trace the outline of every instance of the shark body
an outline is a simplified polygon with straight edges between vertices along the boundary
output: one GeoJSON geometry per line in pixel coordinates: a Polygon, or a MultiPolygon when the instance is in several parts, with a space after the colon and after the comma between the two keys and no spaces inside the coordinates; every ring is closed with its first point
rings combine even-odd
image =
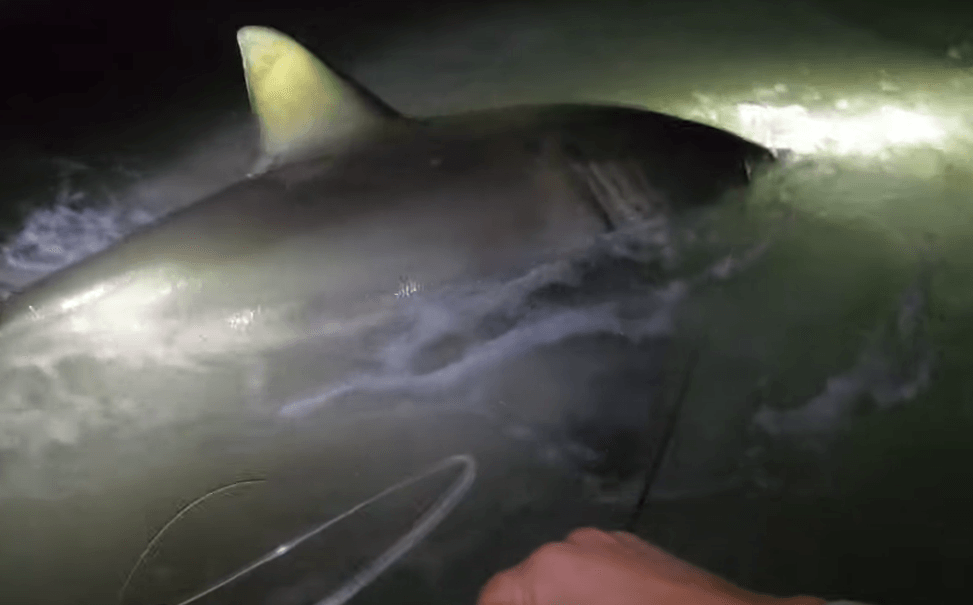
{"type": "Polygon", "coordinates": [[[774,159],[767,149],[723,130],[658,113],[625,107],[577,105],[525,106],[425,119],[404,118],[357,84],[332,70],[295,41],[270,28],[246,27],[238,35],[252,107],[261,127],[262,159],[252,176],[147,226],[105,250],[49,276],[4,300],[0,309],[0,358],[20,368],[46,364],[55,375],[84,358],[124,366],[129,386],[122,389],[118,378],[105,377],[96,397],[109,401],[120,388],[131,396],[145,382],[141,367],[199,367],[200,360],[252,360],[257,357],[264,376],[250,395],[285,413],[291,401],[373,364],[362,344],[382,337],[381,328],[410,295],[458,283],[516,276],[551,260],[587,248],[600,235],[722,200],[748,186],[753,169],[774,159]]]}
{"type": "MultiPolygon", "coordinates": [[[[219,364],[182,371],[202,359],[243,360],[271,356],[281,393],[263,383],[261,396],[283,403],[313,387],[337,381],[360,366],[359,345],[414,295],[458,283],[514,276],[586,247],[600,235],[719,201],[748,185],[753,168],[774,160],[769,150],[725,131],[659,113],[624,107],[577,105],[517,107],[426,119],[406,118],[324,64],[291,38],[268,28],[248,27],[238,33],[251,104],[261,126],[262,160],[251,177],[150,224],[107,249],[40,280],[0,303],[0,371],[14,420],[15,446],[37,435],[37,445],[71,443],[85,428],[135,427],[135,447],[126,449],[108,437],[87,440],[77,456],[96,470],[78,475],[92,495],[88,515],[20,511],[25,538],[9,542],[48,545],[50,578],[71,560],[71,574],[85,568],[99,590],[116,590],[118,558],[99,560],[110,544],[133,555],[143,547],[144,514],[121,514],[158,506],[157,500],[184,501],[249,467],[292,482],[272,487],[296,506],[307,484],[322,488],[336,502],[355,502],[443,456],[479,451],[487,487],[479,490],[481,533],[461,539],[467,551],[493,539],[493,531],[517,515],[516,505],[493,506],[515,491],[507,477],[518,463],[519,446],[477,415],[398,416],[379,398],[351,414],[347,405],[283,427],[257,419],[259,440],[225,418],[239,409],[240,392],[219,364]],[[96,478],[133,489],[103,492],[87,486],[96,478]],[[78,547],[72,530],[90,527],[91,543],[78,547]],[[204,407],[219,419],[197,422],[204,407]],[[102,525],[92,521],[110,500],[102,525]]],[[[527,387],[521,402],[505,399],[506,429],[563,424],[570,397],[596,399],[597,406],[576,406],[569,438],[604,454],[604,474],[633,477],[654,450],[643,430],[657,410],[617,375],[625,374],[646,389],[654,389],[666,343],[613,346],[600,341],[580,353],[568,349],[558,361],[505,359],[493,377],[527,387]]],[[[549,483],[525,482],[521,492],[552,507],[573,507],[561,489],[578,485],[548,478],[549,483]]],[[[336,548],[347,558],[375,556],[364,536],[336,548]]],[[[59,448],[52,459],[58,482],[72,474],[59,448]]],[[[71,588],[61,600],[38,596],[36,602],[78,602],[71,588]]],[[[24,575],[17,566],[1,573],[8,582],[24,575]]],[[[31,456],[24,456],[24,468],[41,473],[31,456]]],[[[571,517],[565,513],[548,518],[553,525],[571,517]]]]}
{"type": "Polygon", "coordinates": [[[369,303],[401,294],[402,284],[420,287],[517,270],[585,244],[592,236],[630,224],[720,199],[727,191],[747,186],[752,167],[773,158],[768,150],[725,131],[662,114],[629,108],[575,105],[519,107],[420,120],[402,117],[355,83],[331,70],[295,41],[269,28],[247,27],[238,33],[251,101],[261,126],[263,159],[258,174],[160,220],[106,250],[43,279],[5,301],[0,318],[0,330],[104,308],[108,316],[73,323],[80,329],[109,330],[122,318],[131,323],[219,316],[230,326],[249,328],[272,310],[308,303],[329,308],[335,322],[362,311],[369,303]]]}

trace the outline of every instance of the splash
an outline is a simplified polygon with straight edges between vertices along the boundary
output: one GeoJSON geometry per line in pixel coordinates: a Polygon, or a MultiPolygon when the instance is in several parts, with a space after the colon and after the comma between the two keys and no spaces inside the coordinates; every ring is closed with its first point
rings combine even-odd
{"type": "Polygon", "coordinates": [[[878,410],[888,410],[916,398],[930,383],[934,356],[928,335],[928,294],[925,275],[902,293],[894,320],[878,326],[868,340],[855,365],[846,371],[827,379],[824,389],[804,405],[793,410],[777,410],[765,407],[756,414],[753,425],[774,438],[797,438],[813,448],[821,450],[850,423],[866,398],[872,402],[878,410]]]}

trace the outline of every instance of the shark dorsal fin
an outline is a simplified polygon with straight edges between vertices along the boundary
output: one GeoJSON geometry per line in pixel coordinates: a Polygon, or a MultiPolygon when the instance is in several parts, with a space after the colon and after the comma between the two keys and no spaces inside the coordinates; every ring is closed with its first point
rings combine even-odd
{"type": "Polygon", "coordinates": [[[345,147],[399,117],[397,113],[354,82],[336,73],[295,40],[271,28],[248,26],[240,29],[237,35],[252,109],[260,122],[262,163],[277,163],[313,152],[345,147]]]}

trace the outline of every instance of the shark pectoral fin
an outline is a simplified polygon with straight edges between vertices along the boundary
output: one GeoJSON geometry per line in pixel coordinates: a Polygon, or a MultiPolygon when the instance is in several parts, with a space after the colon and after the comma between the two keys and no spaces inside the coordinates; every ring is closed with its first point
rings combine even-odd
{"type": "Polygon", "coordinates": [[[296,156],[343,147],[365,136],[398,117],[397,113],[354,82],[336,73],[295,40],[271,28],[248,26],[240,29],[237,35],[252,109],[260,122],[262,155],[273,162],[285,161],[296,156]]]}

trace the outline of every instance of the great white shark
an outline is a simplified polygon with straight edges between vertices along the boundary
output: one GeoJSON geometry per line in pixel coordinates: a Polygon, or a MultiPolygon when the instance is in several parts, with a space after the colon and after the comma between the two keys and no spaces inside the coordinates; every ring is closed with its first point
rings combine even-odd
{"type": "MultiPolygon", "coordinates": [[[[120,553],[129,552],[130,565],[144,545],[144,510],[160,510],[158,500],[184,501],[237,474],[236,468],[289,468],[292,459],[315,470],[297,483],[326,486],[331,499],[361,498],[443,456],[482,450],[480,465],[494,464],[494,485],[478,495],[489,515],[509,514],[490,503],[509,492],[506,440],[497,438],[487,422],[394,415],[377,403],[377,414],[359,419],[342,408],[286,426],[282,440],[273,431],[264,450],[237,434],[232,421],[213,429],[253,452],[244,464],[241,450],[216,445],[197,456],[193,442],[209,443],[206,432],[188,432],[195,408],[238,410],[237,393],[213,359],[241,363],[247,368],[267,367],[283,376],[280,393],[264,384],[255,388],[262,410],[274,411],[315,385],[332,383],[360,366],[363,346],[404,306],[456,283],[501,282],[585,249],[604,234],[670,218],[684,211],[728,199],[748,186],[754,171],[775,158],[766,148],[726,131],[655,112],[626,107],[585,105],[522,106],[422,119],[405,117],[282,33],[263,27],[245,27],[237,34],[251,105],[260,127],[261,159],[248,178],[148,225],[106,249],[15,292],[0,306],[0,379],[15,422],[0,429],[50,435],[53,444],[73,443],[73,427],[92,415],[91,427],[109,429],[81,445],[92,448],[92,468],[114,482],[115,470],[131,472],[131,490],[93,491],[86,516],[41,513],[32,503],[8,509],[7,544],[31,545],[43,554],[45,586],[28,602],[79,603],[74,588],[57,588],[47,580],[69,562],[109,590],[117,590],[120,553]],[[134,451],[115,443],[113,429],[127,421],[137,428],[134,451]],[[181,418],[167,409],[181,409],[187,417],[170,430],[145,431],[157,417],[181,418]],[[42,378],[58,383],[47,392],[38,387],[42,378]],[[71,537],[89,528],[88,542],[71,537]]],[[[620,425],[637,434],[646,414],[627,414],[626,405],[646,403],[620,388],[601,397],[581,441],[597,447],[607,437],[630,472],[645,447],[628,448],[612,430],[620,425]]],[[[585,384],[589,365],[623,366],[618,348],[579,358],[547,375],[569,384],[585,384]]],[[[562,416],[570,385],[533,399],[542,400],[526,417],[562,416]]],[[[57,485],[72,473],[66,457],[52,457],[57,485]]],[[[519,364],[515,379],[542,388],[531,366],[519,364]]],[[[546,483],[539,493],[560,507],[573,505],[546,483]]],[[[5,585],[27,579],[17,564],[0,574],[5,585]]],[[[296,507],[300,488],[275,486],[296,507]]],[[[5,443],[31,443],[28,435],[15,435],[5,443]]],[[[637,361],[635,375],[659,360],[637,361]]],[[[488,542],[491,526],[477,516],[488,542]]],[[[40,467],[25,453],[29,473],[40,467]]],[[[337,547],[353,557],[355,543],[337,547]]]]}
{"type": "MultiPolygon", "coordinates": [[[[243,27],[237,34],[251,106],[260,127],[261,158],[250,177],[142,228],[111,247],[44,278],[7,298],[0,309],[0,357],[19,367],[39,364],[54,349],[62,359],[93,359],[127,367],[196,367],[213,358],[252,359],[278,355],[268,371],[282,376],[280,393],[264,384],[252,388],[260,406],[287,409],[288,398],[299,399],[310,388],[331,383],[362,366],[362,344],[413,294],[454,284],[509,277],[585,248],[603,234],[669,217],[688,209],[718,202],[746,188],[755,170],[775,159],[768,149],[724,130],[651,111],[617,106],[577,105],[522,106],[419,119],[401,115],[351,79],[333,70],[292,38],[267,27],[243,27]]],[[[125,387],[106,377],[101,399],[125,387]]],[[[131,386],[145,380],[133,371],[131,386]]],[[[47,362],[56,374],[64,363],[47,362]]]]}
{"type": "Polygon", "coordinates": [[[583,245],[597,234],[721,199],[729,191],[747,186],[753,169],[774,158],[766,148],[720,129],[650,111],[616,106],[568,105],[514,107],[423,119],[402,116],[352,80],[336,72],[291,38],[267,27],[244,27],[237,33],[251,105],[260,125],[262,159],[248,179],[165,217],[107,249],[44,278],[4,301],[0,316],[0,334],[59,319],[69,322],[73,331],[105,333],[149,330],[147,323],[175,321],[187,327],[203,317],[208,330],[219,324],[225,329],[189,336],[216,349],[266,322],[281,322],[280,309],[316,308],[319,320],[335,329],[409,289],[434,287],[451,281],[520,270],[583,245]]]}

